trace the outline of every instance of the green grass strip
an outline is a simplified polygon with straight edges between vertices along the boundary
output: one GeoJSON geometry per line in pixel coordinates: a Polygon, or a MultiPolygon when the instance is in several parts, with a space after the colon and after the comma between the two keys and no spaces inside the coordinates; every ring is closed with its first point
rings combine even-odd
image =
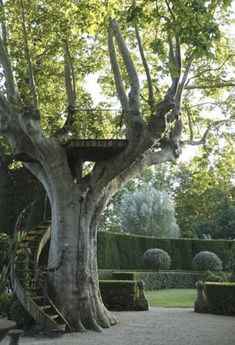
{"type": "Polygon", "coordinates": [[[167,290],[163,290],[147,291],[145,293],[147,298],[149,302],[150,306],[157,307],[193,307],[196,299],[196,289],[165,289],[167,290]]]}

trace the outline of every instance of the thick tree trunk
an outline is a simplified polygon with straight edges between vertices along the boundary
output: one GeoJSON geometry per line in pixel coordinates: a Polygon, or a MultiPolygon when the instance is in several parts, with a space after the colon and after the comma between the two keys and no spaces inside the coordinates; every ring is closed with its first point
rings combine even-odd
{"type": "Polygon", "coordinates": [[[52,232],[48,266],[51,271],[50,276],[50,283],[57,303],[74,330],[83,331],[86,329],[94,329],[98,331],[104,328],[110,327],[116,323],[116,318],[104,307],[100,294],[98,282],[97,255],[97,229],[98,223],[106,198],[103,194],[92,191],[82,194],[79,190],[78,186],[63,188],[58,182],[58,187],[53,188],[54,192],[51,199],[52,211],[52,232]]]}

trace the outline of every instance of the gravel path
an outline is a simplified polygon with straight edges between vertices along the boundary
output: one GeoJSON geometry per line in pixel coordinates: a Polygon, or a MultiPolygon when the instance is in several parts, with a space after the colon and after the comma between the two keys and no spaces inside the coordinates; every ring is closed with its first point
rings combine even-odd
{"type": "MultiPolygon", "coordinates": [[[[76,333],[70,334],[65,334],[63,337],[54,339],[42,338],[34,338],[24,337],[20,339],[20,344],[37,345],[128,345],[235,345],[235,317],[193,313],[192,308],[151,308],[150,312],[116,312],[119,322],[119,324],[100,333],[90,331],[85,334],[76,333]]],[[[2,341],[1,345],[8,345],[10,340],[6,338],[2,341]]]]}

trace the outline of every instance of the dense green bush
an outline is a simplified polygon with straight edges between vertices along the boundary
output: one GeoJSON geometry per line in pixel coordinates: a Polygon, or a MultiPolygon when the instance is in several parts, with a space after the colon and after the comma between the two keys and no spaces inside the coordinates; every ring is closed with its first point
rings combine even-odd
{"type": "Polygon", "coordinates": [[[8,264],[11,250],[11,241],[8,235],[4,233],[0,233],[0,273],[3,268],[3,266],[5,266],[8,264]]]}
{"type": "Polygon", "coordinates": [[[6,166],[1,166],[0,175],[0,188],[1,192],[0,199],[0,232],[8,233],[11,237],[13,236],[14,228],[17,219],[21,211],[29,204],[43,193],[44,193],[44,189],[37,179],[25,168],[11,169],[6,166]]]}
{"type": "Polygon", "coordinates": [[[163,269],[161,270],[168,269],[169,269],[171,261],[170,257],[167,252],[161,249],[157,248],[151,248],[153,249],[149,249],[143,254],[142,259],[143,266],[148,269],[154,269],[158,271],[158,270],[163,269]]]}
{"type": "Polygon", "coordinates": [[[225,282],[227,283],[216,282],[218,283],[207,282],[206,284],[205,282],[206,299],[208,304],[208,308],[210,313],[224,315],[235,315],[235,283],[231,283],[225,282]]]}
{"type": "Polygon", "coordinates": [[[17,327],[24,329],[27,329],[31,327],[35,322],[34,320],[24,308],[18,300],[15,300],[12,304],[10,308],[9,314],[11,319],[16,322],[17,327]]]}
{"type": "Polygon", "coordinates": [[[13,302],[14,297],[13,296],[11,293],[1,293],[0,296],[0,315],[3,316],[8,317],[9,315],[11,305],[13,302]]]}
{"type": "Polygon", "coordinates": [[[221,271],[222,269],[222,263],[218,256],[214,253],[209,251],[202,251],[200,252],[194,256],[192,264],[194,270],[199,270],[206,271],[204,270],[221,271]]]}
{"type": "Polygon", "coordinates": [[[222,261],[225,269],[230,269],[231,253],[235,251],[235,240],[204,240],[182,239],[167,239],[151,237],[113,233],[100,231],[98,234],[98,267],[101,269],[129,269],[127,270],[139,269],[142,267],[141,258],[145,251],[153,247],[165,250],[171,258],[171,269],[178,270],[192,270],[192,261],[194,256],[201,251],[211,251],[218,255],[222,261]]]}

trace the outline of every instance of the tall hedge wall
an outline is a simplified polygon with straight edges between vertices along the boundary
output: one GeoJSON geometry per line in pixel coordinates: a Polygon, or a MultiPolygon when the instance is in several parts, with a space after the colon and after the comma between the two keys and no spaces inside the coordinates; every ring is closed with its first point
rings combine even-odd
{"type": "Polygon", "coordinates": [[[15,223],[21,211],[29,204],[34,200],[44,193],[43,187],[31,173],[24,168],[16,169],[10,169],[7,167],[1,167],[0,172],[0,233],[5,233],[13,237],[15,223]]]}
{"type": "Polygon", "coordinates": [[[160,248],[166,251],[171,257],[172,261],[171,268],[175,269],[192,270],[192,260],[195,254],[201,251],[206,250],[212,251],[218,255],[222,261],[224,270],[228,267],[231,254],[235,252],[235,240],[205,240],[157,238],[122,234],[117,234],[99,231],[98,234],[98,267],[101,269],[142,269],[141,258],[145,251],[150,248],[160,248]]]}

